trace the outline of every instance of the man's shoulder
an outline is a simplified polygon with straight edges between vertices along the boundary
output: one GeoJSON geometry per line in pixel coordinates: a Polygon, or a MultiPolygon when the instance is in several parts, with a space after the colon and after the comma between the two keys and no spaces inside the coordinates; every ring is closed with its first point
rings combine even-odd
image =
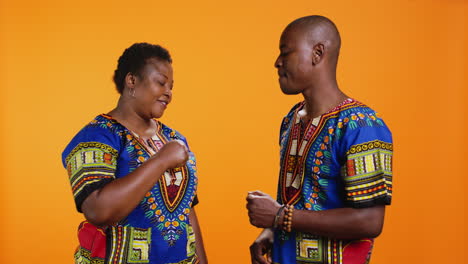
{"type": "Polygon", "coordinates": [[[380,119],[376,111],[364,103],[360,101],[354,99],[350,99],[339,108],[339,118],[342,119],[361,120],[365,120],[369,119],[374,120],[380,119]]]}
{"type": "Polygon", "coordinates": [[[337,116],[337,122],[336,124],[338,129],[345,130],[349,132],[356,131],[362,129],[369,130],[375,130],[373,129],[382,130],[380,129],[389,130],[382,118],[378,114],[377,112],[367,105],[357,100],[352,99],[349,103],[344,104],[339,110],[337,116]]]}

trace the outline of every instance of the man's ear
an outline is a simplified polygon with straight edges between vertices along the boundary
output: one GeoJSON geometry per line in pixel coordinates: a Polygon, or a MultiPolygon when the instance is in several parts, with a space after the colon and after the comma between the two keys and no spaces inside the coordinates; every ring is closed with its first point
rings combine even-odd
{"type": "Polygon", "coordinates": [[[312,55],[312,63],[314,66],[321,62],[321,61],[323,58],[325,52],[325,48],[324,44],[320,43],[314,45],[312,55]]]}

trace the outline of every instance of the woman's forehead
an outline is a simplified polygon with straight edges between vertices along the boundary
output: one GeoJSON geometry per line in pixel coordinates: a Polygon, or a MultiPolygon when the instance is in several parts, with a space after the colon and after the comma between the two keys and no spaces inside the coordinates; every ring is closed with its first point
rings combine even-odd
{"type": "Polygon", "coordinates": [[[156,58],[150,58],[146,60],[146,64],[145,65],[144,70],[146,74],[149,74],[154,72],[159,73],[169,78],[172,74],[172,64],[167,61],[156,58]]]}

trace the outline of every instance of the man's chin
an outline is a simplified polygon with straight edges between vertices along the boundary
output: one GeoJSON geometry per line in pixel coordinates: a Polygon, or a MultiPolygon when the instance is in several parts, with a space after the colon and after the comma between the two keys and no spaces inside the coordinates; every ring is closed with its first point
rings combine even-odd
{"type": "Polygon", "coordinates": [[[283,93],[287,95],[293,95],[300,94],[301,92],[297,90],[293,89],[289,87],[287,87],[280,85],[280,87],[283,93]]]}

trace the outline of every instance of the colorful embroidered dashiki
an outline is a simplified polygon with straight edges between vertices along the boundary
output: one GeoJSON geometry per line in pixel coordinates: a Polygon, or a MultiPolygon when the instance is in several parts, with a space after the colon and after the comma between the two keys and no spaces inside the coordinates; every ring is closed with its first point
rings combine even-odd
{"type": "MultiPolygon", "coordinates": [[[[385,124],[372,109],[352,99],[347,99],[334,109],[303,125],[297,113],[304,107],[305,101],[295,105],[283,120],[280,135],[280,149],[281,165],[279,179],[278,202],[282,204],[293,204],[295,209],[315,211],[346,207],[361,208],[377,205],[390,205],[392,195],[392,138],[391,133],[385,124]]],[[[282,264],[303,263],[350,264],[363,264],[369,261],[374,240],[365,238],[355,241],[331,239],[298,232],[276,231],[273,248],[273,262],[282,264]]]]}
{"type": "MultiPolygon", "coordinates": [[[[91,234],[79,235],[80,245],[75,254],[75,263],[108,263],[112,264],[129,263],[135,264],[146,263],[156,264],[179,263],[198,263],[195,251],[195,236],[189,221],[190,208],[198,202],[196,195],[197,179],[195,157],[191,151],[186,166],[166,171],[159,181],[145,196],[138,206],[124,219],[115,225],[107,228],[105,236],[100,228],[97,232],[90,223],[85,222],[80,225],[79,231],[93,230],[91,234]],[[90,237],[96,237],[95,242],[107,238],[105,253],[96,253],[95,248],[85,247],[86,243],[81,243],[90,237]]],[[[186,140],[181,134],[158,121],[158,132],[147,143],[153,148],[148,148],[140,142],[140,138],[108,115],[99,115],[76,135],[65,149],[62,156],[63,163],[67,170],[76,204],[77,210],[81,212],[81,205],[88,195],[115,179],[124,177],[138,167],[149,158],[168,141],[178,139],[184,141],[188,148],[186,140]]]]}

